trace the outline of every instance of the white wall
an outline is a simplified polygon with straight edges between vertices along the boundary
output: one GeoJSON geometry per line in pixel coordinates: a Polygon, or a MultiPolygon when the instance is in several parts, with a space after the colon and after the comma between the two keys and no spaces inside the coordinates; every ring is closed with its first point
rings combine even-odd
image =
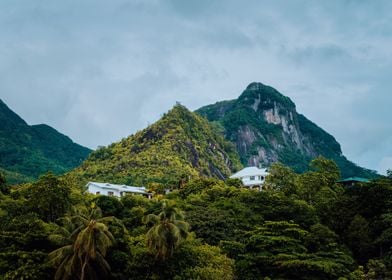
{"type": "Polygon", "coordinates": [[[101,195],[105,195],[108,196],[109,194],[109,192],[113,192],[113,196],[121,197],[120,196],[120,192],[118,190],[114,189],[106,189],[100,188],[94,185],[90,184],[89,184],[88,188],[88,192],[93,194],[97,194],[98,191],[101,195]]]}
{"type": "Polygon", "coordinates": [[[256,179],[252,180],[251,181],[250,176],[246,176],[241,178],[242,181],[245,186],[258,185],[262,185],[264,183],[265,179],[265,178],[266,177],[262,176],[263,179],[259,179],[259,176],[254,176],[255,178],[256,179]]]}

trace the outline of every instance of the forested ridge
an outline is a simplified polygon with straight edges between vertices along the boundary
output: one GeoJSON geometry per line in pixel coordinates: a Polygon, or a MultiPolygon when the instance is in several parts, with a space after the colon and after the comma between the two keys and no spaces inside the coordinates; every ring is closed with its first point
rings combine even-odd
{"type": "Polygon", "coordinates": [[[33,125],[29,125],[20,117],[14,112],[0,99],[0,171],[4,172],[7,178],[10,183],[17,183],[33,181],[45,172],[52,171],[57,174],[65,173],[81,164],[92,150],[74,143],[71,139],[45,124],[33,125]]]}
{"type": "Polygon", "coordinates": [[[392,224],[392,172],[369,183],[346,187],[336,183],[340,176],[340,171],[333,161],[320,157],[312,161],[307,172],[298,174],[288,167],[281,164],[274,164],[270,169],[271,174],[267,179],[264,192],[242,188],[239,181],[229,179],[225,181],[204,177],[186,181],[168,195],[156,194],[152,200],[137,196],[113,197],[88,195],[75,176],[58,177],[50,173],[43,176],[36,182],[12,187],[1,176],[0,223],[0,279],[350,279],[392,279],[392,224]]]}

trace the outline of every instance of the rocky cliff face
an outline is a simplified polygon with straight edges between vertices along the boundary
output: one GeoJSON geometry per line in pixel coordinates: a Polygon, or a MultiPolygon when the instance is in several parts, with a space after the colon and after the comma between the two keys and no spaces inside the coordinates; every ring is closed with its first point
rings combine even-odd
{"type": "Polygon", "coordinates": [[[273,88],[259,83],[251,83],[245,90],[238,99],[234,100],[221,102],[200,108],[197,112],[211,121],[216,122],[223,126],[225,137],[234,143],[244,165],[255,166],[261,165],[267,166],[274,162],[279,161],[292,167],[299,172],[306,170],[310,160],[320,155],[336,160],[344,175],[370,176],[375,174],[370,171],[359,167],[346,159],[342,154],[339,143],[329,134],[307,119],[302,115],[297,113],[295,105],[289,98],[281,94],[273,88]]]}

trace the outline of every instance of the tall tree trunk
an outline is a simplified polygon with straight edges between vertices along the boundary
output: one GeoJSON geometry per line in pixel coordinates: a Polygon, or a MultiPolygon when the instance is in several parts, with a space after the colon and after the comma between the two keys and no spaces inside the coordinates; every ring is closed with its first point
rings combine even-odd
{"type": "Polygon", "coordinates": [[[81,278],[79,279],[84,280],[85,278],[85,268],[88,262],[89,258],[88,254],[86,254],[84,262],[82,266],[81,274],[81,278]]]}

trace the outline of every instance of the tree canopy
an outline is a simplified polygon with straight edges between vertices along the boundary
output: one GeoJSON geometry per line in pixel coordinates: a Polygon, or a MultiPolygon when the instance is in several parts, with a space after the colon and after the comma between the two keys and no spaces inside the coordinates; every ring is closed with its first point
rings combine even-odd
{"type": "Polygon", "coordinates": [[[320,157],[310,164],[309,171],[299,174],[281,163],[271,166],[264,191],[249,190],[237,182],[202,177],[184,181],[180,187],[168,194],[158,195],[151,199],[135,195],[120,198],[90,195],[84,192],[83,184],[71,177],[58,177],[50,172],[33,183],[9,187],[0,197],[0,279],[233,279],[245,280],[252,279],[391,279],[392,263],[392,180],[387,176],[369,182],[347,187],[336,182],[339,177],[339,170],[333,161],[320,157]]]}

